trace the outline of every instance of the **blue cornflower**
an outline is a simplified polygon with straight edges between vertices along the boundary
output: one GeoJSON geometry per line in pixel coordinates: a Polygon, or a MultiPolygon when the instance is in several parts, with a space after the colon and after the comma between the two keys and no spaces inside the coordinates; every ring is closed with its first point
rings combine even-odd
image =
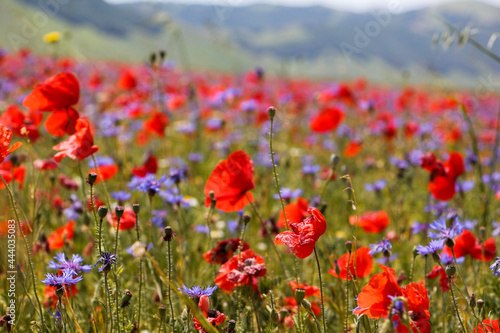
{"type": "Polygon", "coordinates": [[[470,180],[465,180],[461,182],[459,181],[456,182],[456,186],[455,187],[456,191],[461,192],[467,192],[473,189],[475,184],[474,181],[470,180]]]}
{"type": "MultiPolygon", "coordinates": [[[[297,197],[301,195],[302,194],[302,190],[300,188],[294,191],[288,188],[282,188],[280,192],[281,192],[281,195],[284,200],[289,200],[297,197]]],[[[280,199],[279,194],[274,194],[274,199],[280,199]]]]}
{"type": "MultiPolygon", "coordinates": [[[[453,263],[454,263],[454,261],[453,257],[443,252],[442,251],[440,258],[441,263],[444,265],[449,265],[453,263]]],[[[461,264],[465,261],[465,257],[459,257],[461,258],[456,258],[456,260],[457,264],[461,264]]]]}
{"type": "Polygon", "coordinates": [[[496,261],[490,266],[490,270],[491,269],[493,274],[497,277],[500,277],[500,257],[496,257],[496,261]]]}
{"type": "Polygon", "coordinates": [[[92,269],[90,265],[81,265],[84,259],[78,254],[73,254],[72,259],[67,260],[64,253],[57,253],[54,259],[57,261],[51,260],[49,263],[48,268],[54,269],[73,272],[75,274],[82,272],[88,272],[92,269]]]}
{"type": "Polygon", "coordinates": [[[429,244],[426,246],[418,245],[417,248],[417,253],[421,255],[431,255],[442,249],[444,245],[440,240],[431,240],[429,244]]]}
{"type": "Polygon", "coordinates": [[[499,236],[500,234],[500,223],[496,221],[492,222],[493,229],[492,232],[492,236],[495,237],[499,236]]]}
{"type": "Polygon", "coordinates": [[[210,232],[210,228],[207,225],[201,224],[194,226],[195,233],[196,232],[203,234],[207,234],[210,232]]]}
{"type": "Polygon", "coordinates": [[[130,189],[137,190],[153,195],[159,192],[167,180],[167,176],[163,175],[157,180],[155,174],[149,174],[142,178],[137,177],[133,177],[131,181],[127,185],[130,189]]]}
{"type": "Polygon", "coordinates": [[[46,278],[47,279],[40,281],[48,286],[56,287],[67,286],[68,286],[72,284],[75,284],[83,279],[81,276],[77,276],[76,277],[77,273],[71,270],[66,270],[60,275],[56,275],[51,273],[45,274],[46,278]]]}
{"type": "Polygon", "coordinates": [[[224,126],[224,122],[222,119],[218,118],[211,118],[207,120],[206,125],[205,125],[207,129],[212,130],[216,130],[222,128],[223,124],[224,126]]]}
{"type": "Polygon", "coordinates": [[[395,158],[397,157],[391,157],[390,160],[391,164],[395,166],[396,167],[401,170],[405,170],[409,168],[410,165],[409,164],[406,160],[395,158]]]}
{"type": "Polygon", "coordinates": [[[62,321],[62,318],[61,314],[57,309],[56,314],[54,314],[48,310],[48,311],[56,320],[57,321],[59,322],[62,321]]]}
{"type": "Polygon", "coordinates": [[[455,217],[452,225],[449,229],[446,224],[446,220],[444,218],[440,218],[434,221],[429,225],[429,229],[434,230],[428,232],[428,237],[439,240],[444,247],[446,239],[452,239],[459,235],[463,232],[463,225],[459,222],[458,217],[455,217]]]}
{"type": "Polygon", "coordinates": [[[230,220],[228,221],[227,222],[227,227],[230,233],[233,234],[236,232],[239,226],[239,222],[236,220],[230,220]]]}
{"type": "Polygon", "coordinates": [[[81,201],[79,201],[77,196],[75,194],[71,194],[69,200],[70,198],[71,206],[63,210],[63,212],[67,220],[77,220],[83,212],[83,207],[81,201]]]}
{"type": "Polygon", "coordinates": [[[396,260],[398,258],[398,254],[396,253],[395,253],[389,256],[384,256],[378,259],[376,259],[376,263],[377,262],[384,265],[388,265],[389,263],[390,262],[396,260]]]}
{"type": "Polygon", "coordinates": [[[217,288],[217,286],[210,287],[210,286],[204,289],[199,286],[195,286],[191,288],[187,288],[183,283],[183,288],[178,288],[178,290],[182,292],[188,296],[194,299],[198,299],[202,296],[204,295],[208,297],[210,297],[217,288]]]}
{"type": "Polygon", "coordinates": [[[165,184],[167,187],[171,187],[172,185],[177,184],[186,179],[187,175],[187,166],[183,166],[179,168],[173,167],[169,170],[168,178],[165,184]]]}
{"type": "Polygon", "coordinates": [[[188,154],[188,157],[187,157],[190,162],[199,162],[203,160],[203,155],[199,153],[192,153],[188,154]]]}
{"type": "Polygon", "coordinates": [[[111,198],[112,197],[120,202],[127,201],[132,197],[131,193],[124,191],[117,191],[119,192],[114,192],[111,194],[111,198]]]}
{"type": "Polygon", "coordinates": [[[389,254],[392,247],[391,243],[386,239],[384,239],[378,243],[374,244],[370,244],[371,252],[370,250],[370,255],[372,255],[372,256],[379,253],[383,253],[384,255],[389,254]]]}
{"type": "Polygon", "coordinates": [[[164,225],[165,220],[166,222],[167,211],[165,210],[153,210],[152,213],[153,214],[152,221],[153,224],[162,229],[163,229],[164,225]]]}
{"type": "Polygon", "coordinates": [[[302,168],[302,172],[305,174],[314,174],[319,172],[321,168],[320,165],[304,165],[302,168]]]}
{"type": "Polygon", "coordinates": [[[372,184],[368,183],[365,184],[365,190],[369,192],[379,192],[386,187],[387,183],[388,182],[384,179],[381,179],[376,181],[372,184]]]}
{"type": "Polygon", "coordinates": [[[99,273],[100,272],[108,273],[111,269],[111,265],[115,264],[116,266],[116,261],[117,259],[116,254],[112,254],[108,252],[102,252],[100,257],[99,259],[94,266],[95,268],[100,262],[103,266],[99,269],[99,273]]]}
{"type": "MultiPolygon", "coordinates": [[[[114,161],[112,157],[107,157],[97,156],[96,158],[97,166],[113,165],[114,163],[114,161]]],[[[94,168],[96,167],[94,161],[92,160],[91,159],[88,163],[89,168],[94,168]]]]}
{"type": "Polygon", "coordinates": [[[414,221],[410,228],[412,234],[417,234],[427,230],[429,226],[428,225],[428,224],[417,222],[419,221],[414,221]]]}

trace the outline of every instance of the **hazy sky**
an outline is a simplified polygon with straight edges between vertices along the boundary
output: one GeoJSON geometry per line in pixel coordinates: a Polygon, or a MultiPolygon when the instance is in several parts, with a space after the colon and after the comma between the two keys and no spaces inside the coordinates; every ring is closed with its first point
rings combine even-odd
{"type": "MultiPolygon", "coordinates": [[[[402,11],[438,4],[454,1],[452,0],[269,0],[271,1],[257,0],[162,0],[165,2],[190,3],[208,4],[226,6],[235,6],[253,3],[269,3],[294,6],[314,5],[315,4],[322,5],[334,8],[360,12],[378,8],[382,8],[386,7],[391,3],[396,3],[400,5],[399,9],[402,11]]],[[[139,0],[105,0],[112,3],[133,2],[141,1],[139,0]]],[[[481,0],[484,2],[499,6],[500,6],[500,0],[481,0]]],[[[142,0],[144,1],[151,2],[151,0],[142,0]]]]}

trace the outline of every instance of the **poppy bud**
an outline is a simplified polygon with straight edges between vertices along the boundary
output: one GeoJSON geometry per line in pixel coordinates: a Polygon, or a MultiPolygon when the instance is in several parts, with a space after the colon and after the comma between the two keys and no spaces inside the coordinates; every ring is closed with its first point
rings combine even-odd
{"type": "Polygon", "coordinates": [[[233,333],[237,331],[235,329],[236,325],[236,321],[234,320],[230,320],[227,327],[224,328],[225,331],[229,333],[233,333]]]}
{"type": "Polygon", "coordinates": [[[168,226],[164,228],[164,233],[163,240],[166,241],[170,242],[173,238],[175,235],[175,234],[170,226],[168,226]]]}
{"type": "Polygon", "coordinates": [[[159,312],[159,316],[161,321],[164,321],[166,317],[167,309],[165,305],[160,305],[158,310],[159,312]]]}
{"type": "Polygon", "coordinates": [[[150,56],[150,65],[153,66],[155,65],[156,61],[156,53],[151,53],[150,56]]]}
{"type": "Polygon", "coordinates": [[[251,218],[250,217],[249,215],[244,215],[243,218],[242,218],[245,225],[245,226],[249,223],[251,218]]]}
{"type": "Polygon", "coordinates": [[[437,263],[441,262],[440,261],[440,258],[438,254],[435,252],[432,253],[433,260],[437,263]]]}
{"type": "Polygon", "coordinates": [[[148,189],[148,193],[147,191],[149,197],[154,197],[154,196],[156,193],[157,192],[153,189],[152,188],[148,189]]]}
{"type": "Polygon", "coordinates": [[[165,59],[167,54],[165,50],[160,50],[159,53],[160,62],[163,62],[165,59]]]}
{"type": "Polygon", "coordinates": [[[482,299],[478,299],[476,303],[479,311],[481,311],[481,309],[482,309],[484,305],[484,301],[482,299]]]}
{"type": "Polygon", "coordinates": [[[413,253],[412,251],[413,255],[413,259],[414,258],[418,255],[417,247],[415,245],[413,248],[413,253]]]}
{"type": "Polygon", "coordinates": [[[330,157],[330,162],[332,166],[332,169],[335,170],[340,160],[340,157],[338,155],[332,154],[330,157]]]}
{"type": "Polygon", "coordinates": [[[352,251],[352,243],[351,241],[347,241],[345,244],[345,246],[348,252],[351,253],[352,251]]]}
{"type": "Polygon", "coordinates": [[[63,285],[60,285],[56,286],[55,295],[56,293],[56,295],[59,299],[64,296],[64,291],[65,293],[64,287],[63,285]]]}
{"type": "Polygon", "coordinates": [[[447,238],[445,242],[446,246],[450,247],[448,248],[453,248],[455,244],[454,240],[450,238],[447,238]]]}
{"type": "Polygon", "coordinates": [[[448,276],[452,276],[455,275],[456,271],[456,267],[452,265],[446,267],[445,271],[448,276]]]}
{"type": "Polygon", "coordinates": [[[471,308],[474,309],[476,306],[476,301],[475,296],[476,295],[472,294],[469,302],[471,308]]]}
{"type": "Polygon", "coordinates": [[[121,206],[116,206],[115,209],[115,213],[117,218],[121,218],[122,217],[124,212],[124,208],[121,206]]]}
{"type": "Polygon", "coordinates": [[[130,305],[130,301],[133,295],[132,294],[129,290],[126,290],[123,294],[121,301],[121,308],[124,308],[130,305]]]}
{"type": "Polygon", "coordinates": [[[267,111],[268,111],[268,114],[271,119],[274,118],[275,114],[276,116],[276,111],[277,111],[275,107],[271,106],[272,107],[269,107],[267,111]]]}
{"type": "Polygon", "coordinates": [[[133,203],[132,209],[133,207],[133,211],[135,215],[138,215],[140,211],[140,204],[136,203],[134,205],[133,203]]]}
{"type": "Polygon", "coordinates": [[[280,316],[278,310],[275,308],[273,308],[271,312],[271,318],[274,324],[279,324],[280,320],[280,316]]]}
{"type": "Polygon", "coordinates": [[[94,172],[90,172],[89,174],[88,172],[87,182],[88,184],[93,185],[94,185],[94,184],[97,179],[97,174],[94,172]]]}
{"type": "Polygon", "coordinates": [[[390,251],[386,249],[386,250],[383,251],[383,256],[387,258],[389,258],[391,256],[391,252],[390,251]]]}
{"type": "Polygon", "coordinates": [[[284,321],[284,319],[288,314],[289,316],[289,312],[286,308],[282,308],[281,310],[280,308],[280,320],[283,321],[284,321]]]}
{"type": "Polygon", "coordinates": [[[341,272],[341,270],[338,264],[338,262],[339,261],[335,260],[335,271],[338,276],[340,276],[341,272]]]}
{"type": "Polygon", "coordinates": [[[106,216],[108,212],[108,208],[105,206],[100,206],[98,209],[98,214],[101,219],[102,219],[106,216]]]}
{"type": "Polygon", "coordinates": [[[297,303],[297,304],[301,304],[302,300],[304,299],[306,294],[305,290],[301,288],[297,288],[295,291],[295,299],[297,303]]]}
{"type": "Polygon", "coordinates": [[[302,305],[308,312],[313,313],[311,304],[307,299],[303,299],[301,303],[302,305]]]}

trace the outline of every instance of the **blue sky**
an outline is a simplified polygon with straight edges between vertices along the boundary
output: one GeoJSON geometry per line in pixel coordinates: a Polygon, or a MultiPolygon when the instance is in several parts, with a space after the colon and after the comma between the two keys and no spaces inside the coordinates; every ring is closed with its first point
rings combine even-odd
{"type": "MultiPolygon", "coordinates": [[[[163,2],[191,3],[208,4],[226,6],[235,6],[244,5],[252,3],[263,3],[263,2],[283,5],[298,6],[312,5],[316,4],[338,9],[360,12],[387,7],[391,4],[398,4],[401,11],[404,11],[442,3],[452,2],[454,0],[346,0],[269,0],[267,1],[261,0],[181,0],[167,0],[163,2]]],[[[141,0],[105,0],[111,3],[136,2],[141,0]]],[[[500,6],[500,0],[482,0],[482,2],[488,3],[493,5],[500,6]]]]}

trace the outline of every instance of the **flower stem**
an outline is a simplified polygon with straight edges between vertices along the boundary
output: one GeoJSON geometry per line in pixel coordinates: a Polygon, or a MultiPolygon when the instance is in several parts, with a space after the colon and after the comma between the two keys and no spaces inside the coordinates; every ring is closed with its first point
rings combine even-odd
{"type": "Polygon", "coordinates": [[[315,257],[317,265],[320,285],[321,299],[322,317],[323,329],[325,333],[327,332],[326,321],[326,315],[324,305],[323,286],[322,280],[322,276],[321,269],[317,252],[316,248],[314,248],[315,257]]]}
{"type": "Polygon", "coordinates": [[[115,248],[114,253],[117,254],[118,252],[117,253],[118,247],[118,239],[120,223],[121,218],[119,217],[117,217],[116,233],[115,236],[115,248]]]}
{"type": "Polygon", "coordinates": [[[448,278],[450,289],[452,299],[454,307],[455,307],[456,314],[461,325],[464,333],[467,333],[467,330],[466,330],[459,313],[458,304],[457,306],[456,300],[454,294],[452,282],[451,276],[448,276],[448,278]]]}
{"type": "Polygon", "coordinates": [[[171,247],[170,245],[171,241],[168,241],[167,247],[168,265],[168,282],[169,280],[167,292],[169,302],[170,310],[170,319],[173,323],[174,313],[173,306],[171,298],[171,285],[172,281],[171,266],[171,247]]]}
{"type": "Polygon", "coordinates": [[[346,290],[345,294],[346,296],[345,315],[344,332],[348,332],[348,327],[349,307],[349,281],[350,271],[349,267],[351,255],[351,252],[349,251],[347,264],[346,271],[346,290]]]}

